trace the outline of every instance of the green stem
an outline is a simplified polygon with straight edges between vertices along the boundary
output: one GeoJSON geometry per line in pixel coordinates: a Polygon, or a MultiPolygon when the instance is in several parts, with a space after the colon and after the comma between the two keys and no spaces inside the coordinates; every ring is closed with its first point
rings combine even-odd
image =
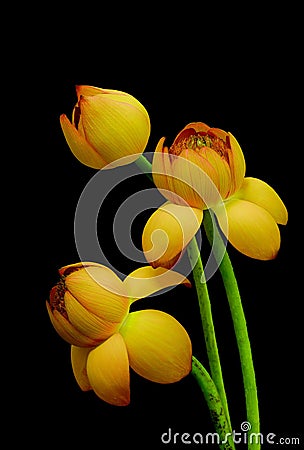
{"type": "Polygon", "coordinates": [[[195,236],[190,242],[187,247],[188,256],[191,264],[193,276],[197,292],[201,318],[210,368],[212,378],[215,384],[222,402],[229,426],[231,426],[227,400],[224,385],[220,361],[216,339],[209,296],[202,262],[199,248],[195,236]]]}
{"type": "Polygon", "coordinates": [[[142,153],[139,158],[135,161],[136,165],[147,175],[149,179],[153,182],[152,171],[152,165],[142,153]]]}
{"type": "MultiPolygon", "coordinates": [[[[254,439],[260,431],[259,410],[255,373],[245,316],[237,283],[232,265],[227,252],[219,247],[224,245],[222,238],[216,240],[219,244],[215,248],[215,259],[220,255],[224,255],[222,260],[217,262],[220,262],[219,269],[222,277],[230,308],[237,343],[240,357],[242,372],[245,394],[247,416],[247,420],[252,427],[248,433],[248,448],[252,450],[256,450],[260,449],[259,439],[254,439]],[[250,440],[250,436],[253,432],[254,434],[250,440]]],[[[213,238],[221,237],[218,228],[212,225],[216,223],[211,211],[205,211],[203,222],[207,237],[212,246],[213,238]]]]}
{"type": "Polygon", "coordinates": [[[235,450],[231,428],[227,420],[222,402],[217,389],[212,379],[207,371],[199,361],[193,355],[192,360],[192,373],[203,393],[205,399],[210,411],[212,421],[214,425],[217,435],[219,447],[223,450],[235,450]]]}

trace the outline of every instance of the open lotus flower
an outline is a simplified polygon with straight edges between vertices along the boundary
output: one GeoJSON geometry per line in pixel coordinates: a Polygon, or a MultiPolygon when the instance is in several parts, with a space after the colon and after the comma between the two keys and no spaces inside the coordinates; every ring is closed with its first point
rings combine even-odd
{"type": "Polygon", "coordinates": [[[169,202],[154,212],[144,228],[142,240],[143,250],[149,263],[154,266],[172,267],[183,252],[185,247],[198,230],[197,220],[202,221],[204,215],[197,210],[211,209],[215,213],[219,226],[229,241],[237,250],[250,257],[262,260],[269,260],[275,257],[280,247],[280,232],[278,224],[286,225],[288,217],[286,207],[274,189],[261,180],[251,177],[245,177],[245,159],[240,146],[232,134],[217,128],[210,128],[205,123],[195,122],[189,124],[179,133],[170,147],[164,146],[165,138],[160,139],[154,154],[152,165],[153,179],[158,188],[169,202]],[[162,252],[162,245],[153,236],[157,230],[167,234],[167,248],[162,252]],[[187,238],[176,232],[177,228],[182,228],[187,220],[187,238]],[[168,226],[164,209],[171,214],[171,224],[175,221],[175,227],[168,226]],[[181,207],[173,209],[170,203],[181,207]],[[186,210],[190,208],[192,213],[186,210]]]}
{"type": "Polygon", "coordinates": [[[71,150],[78,160],[85,165],[98,169],[108,166],[108,168],[117,166],[132,163],[142,154],[147,144],[150,133],[150,121],[148,113],[142,104],[131,95],[117,90],[103,89],[91,86],[79,85],[76,90],[78,100],[73,110],[71,123],[65,114],[60,115],[60,123],[66,140],[71,150]]]}
{"type": "Polygon", "coordinates": [[[71,358],[73,372],[77,382],[83,391],[93,390],[101,399],[111,404],[121,406],[130,404],[130,367],[141,376],[157,383],[174,383],[188,375],[191,369],[192,346],[189,336],[181,324],[172,316],[164,312],[151,309],[130,312],[130,306],[137,300],[181,283],[190,286],[189,281],[180,273],[160,268],[154,269],[150,266],[141,267],[130,274],[122,281],[111,269],[97,263],[85,262],[65,266],[58,271],[62,278],[51,290],[49,299],[46,304],[50,319],[58,334],[71,345],[71,358]]]}

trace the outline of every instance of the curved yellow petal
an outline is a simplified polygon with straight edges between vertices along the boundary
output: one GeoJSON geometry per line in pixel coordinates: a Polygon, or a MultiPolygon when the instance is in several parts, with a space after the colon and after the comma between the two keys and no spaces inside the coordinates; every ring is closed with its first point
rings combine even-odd
{"type": "Polygon", "coordinates": [[[120,102],[135,106],[140,109],[147,114],[147,113],[143,105],[133,96],[123,91],[111,89],[106,89],[98,87],[87,85],[76,85],[76,91],[78,100],[84,96],[91,96],[102,95],[106,101],[110,101],[115,99],[120,102]]]}
{"type": "Polygon", "coordinates": [[[128,355],[125,343],[121,335],[117,333],[103,343],[91,351],[88,356],[87,363],[87,373],[90,385],[99,398],[110,404],[118,406],[124,406],[129,404],[130,400],[130,386],[129,363],[128,355]]]}
{"type": "Polygon", "coordinates": [[[122,157],[129,155],[134,155],[133,160],[134,162],[144,150],[147,144],[150,133],[150,120],[147,112],[141,104],[131,96],[121,95],[118,90],[117,92],[86,97],[85,95],[80,99],[79,103],[81,111],[82,125],[86,132],[86,136],[91,145],[99,152],[108,163],[110,163],[122,157]]]}
{"type": "Polygon", "coordinates": [[[83,164],[96,169],[99,169],[107,165],[107,163],[95,150],[78,131],[75,126],[71,123],[65,114],[60,115],[60,122],[63,133],[68,144],[72,152],[77,159],[83,164]]]}
{"type": "Polygon", "coordinates": [[[172,270],[168,270],[162,267],[154,268],[151,266],[144,266],[133,271],[124,280],[129,297],[134,301],[140,298],[144,298],[165,288],[178,285],[179,284],[183,284],[189,287],[191,286],[190,281],[182,274],[172,270]]]}
{"type": "Polygon", "coordinates": [[[71,293],[86,309],[104,320],[111,322],[120,322],[124,318],[128,311],[129,305],[129,300],[124,286],[122,280],[110,269],[105,266],[96,264],[91,266],[81,268],[67,275],[65,279],[65,284],[67,288],[71,293]]]}
{"type": "Polygon", "coordinates": [[[234,136],[229,132],[228,133],[231,147],[231,151],[228,152],[230,171],[231,169],[231,187],[229,193],[230,196],[239,189],[243,182],[244,176],[245,176],[246,166],[244,155],[242,150],[238,142],[234,136]]]}
{"type": "Polygon", "coordinates": [[[288,220],[288,213],[286,208],[283,202],[279,196],[273,188],[263,181],[259,179],[251,177],[246,177],[243,182],[241,188],[235,193],[234,197],[254,203],[260,206],[269,212],[273,217],[275,221],[279,224],[285,225],[288,220]]]}
{"type": "Polygon", "coordinates": [[[63,339],[70,344],[82,347],[95,347],[98,342],[94,340],[83,334],[77,329],[60,313],[56,310],[52,310],[48,301],[46,301],[46,305],[50,320],[53,326],[62,339],[63,339]]]}
{"type": "Polygon", "coordinates": [[[90,348],[83,348],[72,345],[71,348],[71,361],[73,373],[76,380],[80,388],[84,391],[88,391],[92,389],[87,374],[87,368],[86,370],[87,363],[87,359],[88,355],[92,349],[90,348]]]}
{"type": "Polygon", "coordinates": [[[164,197],[172,203],[185,206],[188,206],[202,208],[202,199],[198,192],[195,190],[197,187],[194,182],[194,172],[200,172],[199,168],[185,156],[172,154],[168,152],[168,147],[163,146],[165,138],[162,138],[159,142],[154,153],[152,164],[153,181],[164,197]]]}
{"type": "Polygon", "coordinates": [[[164,146],[164,143],[166,138],[162,137],[158,142],[154,152],[152,163],[152,174],[154,183],[158,189],[162,189],[169,190],[168,179],[166,175],[171,173],[170,165],[171,167],[168,151],[168,147],[164,146]]]}
{"type": "Polygon", "coordinates": [[[225,202],[226,215],[217,214],[219,224],[222,228],[222,222],[228,218],[228,240],[234,247],[242,253],[250,257],[261,260],[269,260],[275,258],[280,247],[280,232],[278,226],[270,213],[263,208],[253,203],[244,200],[234,199],[225,202]]]}
{"type": "Polygon", "coordinates": [[[173,317],[168,314],[161,311],[153,310],[143,310],[134,312],[129,314],[120,331],[125,341],[128,351],[131,366],[133,370],[143,377],[155,382],[162,383],[171,383],[176,382],[188,375],[191,369],[192,347],[190,338],[183,326],[173,317]]]}
{"type": "Polygon", "coordinates": [[[169,268],[173,267],[188,244],[200,227],[203,217],[203,211],[196,208],[192,208],[167,202],[152,213],[144,228],[142,236],[142,245],[145,256],[148,262],[154,267],[159,266],[169,268]]]}
{"type": "Polygon", "coordinates": [[[231,187],[231,173],[230,168],[227,161],[210,147],[206,147],[202,149],[202,163],[201,165],[204,170],[204,165],[208,162],[213,169],[211,173],[207,170],[206,171],[210,177],[216,185],[219,192],[222,198],[226,198],[227,197],[231,187]],[[213,179],[212,176],[213,170],[216,175],[216,179],[213,179]]]}
{"type": "Polygon", "coordinates": [[[159,141],[154,152],[152,163],[152,174],[154,183],[161,192],[165,198],[173,203],[180,204],[185,204],[184,200],[179,198],[174,191],[174,180],[172,170],[172,164],[175,156],[168,153],[168,147],[164,146],[165,138],[166,137],[162,137],[159,141]]]}
{"type": "Polygon", "coordinates": [[[118,329],[119,323],[115,323],[103,320],[99,317],[85,309],[68,291],[66,291],[64,297],[65,306],[68,317],[70,323],[83,334],[88,337],[99,342],[106,339],[112,335],[118,329]]]}
{"type": "Polygon", "coordinates": [[[172,163],[172,170],[174,174],[173,182],[174,192],[185,200],[188,206],[201,209],[207,209],[220,202],[227,192],[230,181],[230,175],[227,169],[227,163],[222,161],[216,155],[211,158],[212,162],[217,164],[212,164],[208,157],[208,153],[215,153],[208,149],[202,150],[201,154],[189,149],[182,151],[179,156],[174,159],[172,163]]]}
{"type": "Polygon", "coordinates": [[[105,90],[101,88],[88,85],[76,85],[76,92],[78,100],[79,100],[81,96],[91,96],[95,95],[104,94],[105,92],[105,90]]]}

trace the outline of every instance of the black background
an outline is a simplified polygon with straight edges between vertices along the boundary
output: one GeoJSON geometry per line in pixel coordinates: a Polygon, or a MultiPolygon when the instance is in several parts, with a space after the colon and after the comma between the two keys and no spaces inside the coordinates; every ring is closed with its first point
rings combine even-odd
{"type": "MultiPolygon", "coordinates": [[[[20,125],[12,134],[13,146],[12,154],[13,180],[9,189],[16,217],[13,221],[14,239],[11,254],[11,295],[18,325],[14,324],[13,343],[9,338],[7,381],[10,390],[8,422],[18,433],[10,433],[12,440],[33,447],[48,444],[67,446],[97,445],[99,449],[127,445],[137,448],[177,448],[178,444],[162,444],[160,436],[170,428],[175,432],[212,432],[213,428],[206,405],[199,389],[191,375],[176,384],[165,386],[146,381],[131,371],[131,404],[126,407],[114,407],[103,402],[91,392],[83,393],[75,383],[70,364],[70,347],[55,333],[44,307],[49,291],[58,279],[57,271],[61,266],[79,261],[73,233],[74,216],[79,196],[96,171],[82,165],[74,158],[65,141],[59,123],[59,115],[64,112],[70,117],[76,100],[75,85],[82,84],[125,91],[135,96],[146,108],[151,118],[151,134],[147,149],[152,152],[161,136],[167,136],[169,141],[190,121],[200,121],[233,133],[239,141],[246,159],[247,175],[259,178],[270,184],[282,198],[289,212],[289,223],[280,227],[282,240],[278,257],[272,261],[256,261],[238,253],[228,244],[228,249],[240,288],[253,352],[259,397],[262,433],[286,437],[301,436],[302,424],[298,409],[302,394],[302,368],[301,300],[295,273],[300,244],[292,250],[291,239],[292,216],[290,193],[292,142],[296,139],[291,131],[294,113],[296,68],[286,64],[286,42],[282,33],[283,13],[274,19],[256,11],[256,19],[248,24],[211,10],[208,14],[190,12],[175,19],[168,17],[165,22],[158,17],[147,26],[144,17],[131,22],[108,13],[98,20],[92,11],[88,16],[65,19],[58,10],[46,28],[44,21],[33,21],[34,28],[25,41],[20,40],[14,54],[14,87],[9,87],[18,100],[18,114],[20,125]],[[105,24],[112,22],[111,32],[104,32],[105,24]]],[[[223,372],[234,430],[238,431],[246,418],[240,366],[229,311],[219,276],[215,275],[210,281],[209,287],[223,372]]],[[[170,312],[186,327],[193,341],[193,351],[208,368],[195,291],[179,286],[160,299],[142,300],[142,308],[152,306],[170,312]]],[[[114,194],[99,238],[113,259],[125,273],[136,267],[117,253],[111,234],[111,223],[115,209],[127,193],[151,186],[149,180],[144,176],[114,194]]],[[[144,223],[137,220],[134,235],[136,240],[144,223]]]]}

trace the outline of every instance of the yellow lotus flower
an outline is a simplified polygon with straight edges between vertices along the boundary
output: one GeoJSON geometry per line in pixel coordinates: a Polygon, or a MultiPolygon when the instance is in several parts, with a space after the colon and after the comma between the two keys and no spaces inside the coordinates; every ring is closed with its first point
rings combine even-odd
{"type": "Polygon", "coordinates": [[[147,144],[150,133],[150,121],[148,113],[142,104],[134,97],[124,92],[83,85],[78,85],[76,91],[78,100],[74,108],[71,122],[64,113],[60,117],[60,123],[66,140],[71,150],[78,160],[85,165],[98,169],[102,168],[112,163],[111,167],[128,164],[136,160],[143,152],[147,144]]]}
{"type": "Polygon", "coordinates": [[[188,375],[191,369],[192,348],[190,339],[185,329],[174,317],[161,311],[151,309],[130,312],[130,305],[140,298],[146,297],[168,287],[182,283],[189,287],[189,281],[181,274],[161,268],[154,269],[150,266],[141,267],[130,274],[122,281],[111,269],[96,263],[89,262],[69,265],[58,270],[61,278],[57,285],[51,289],[50,297],[46,304],[50,319],[58,334],[71,345],[71,358],[73,373],[78,384],[83,391],[93,390],[101,399],[111,404],[121,406],[130,404],[130,367],[141,376],[158,383],[174,383],[188,375]]]}
{"type": "Polygon", "coordinates": [[[274,189],[261,180],[251,177],[245,177],[245,159],[240,146],[232,134],[217,128],[210,128],[205,123],[189,123],[179,134],[170,147],[164,146],[165,138],[160,139],[154,154],[152,166],[153,177],[155,184],[169,202],[154,212],[145,226],[142,239],[143,250],[148,261],[154,266],[172,267],[198,229],[203,217],[202,210],[211,208],[216,216],[220,227],[231,244],[242,253],[255,259],[266,260],[275,258],[280,247],[280,232],[278,224],[286,225],[288,218],[286,207],[274,189]],[[167,233],[167,249],[162,251],[163,244],[157,242],[155,231],[167,233]],[[181,232],[185,222],[187,222],[186,239],[181,232]],[[170,226],[166,220],[170,209],[170,226]]]}

